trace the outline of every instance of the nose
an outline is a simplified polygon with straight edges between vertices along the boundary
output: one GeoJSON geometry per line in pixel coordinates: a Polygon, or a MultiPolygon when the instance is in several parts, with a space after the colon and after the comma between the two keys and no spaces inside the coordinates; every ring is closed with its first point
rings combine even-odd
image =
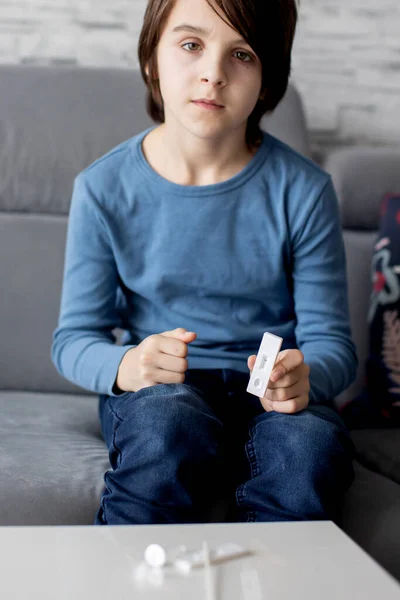
{"type": "Polygon", "coordinates": [[[226,77],[221,60],[215,59],[213,60],[207,60],[203,66],[201,77],[201,82],[209,84],[216,87],[222,87],[226,85],[226,77]]]}
{"type": "Polygon", "coordinates": [[[201,78],[201,82],[204,83],[209,83],[214,86],[217,87],[221,87],[225,84],[224,83],[223,79],[220,79],[214,78],[211,76],[205,76],[201,78]]]}

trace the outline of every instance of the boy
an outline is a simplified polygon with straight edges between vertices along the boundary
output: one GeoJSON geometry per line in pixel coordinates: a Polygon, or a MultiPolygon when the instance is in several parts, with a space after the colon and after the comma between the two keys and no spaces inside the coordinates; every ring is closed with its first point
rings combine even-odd
{"type": "Polygon", "coordinates": [[[100,395],[100,419],[113,470],[105,473],[105,487],[95,524],[203,522],[209,520],[212,507],[222,494],[230,501],[228,519],[247,521],[337,519],[341,495],[353,480],[353,448],[345,426],[332,407],[332,399],[353,381],[357,362],[349,328],[344,253],[336,196],[329,175],[258,127],[262,114],[274,109],[286,91],[297,16],[295,0],[149,0],[139,43],[140,67],[148,88],[148,111],[158,125],[121,144],[76,177],[70,213],[60,320],[53,339],[52,358],[63,376],[100,395]],[[265,396],[259,399],[245,391],[264,330],[279,335],[285,340],[265,396]],[[122,346],[115,345],[112,330],[119,325],[128,333],[122,346]]]}

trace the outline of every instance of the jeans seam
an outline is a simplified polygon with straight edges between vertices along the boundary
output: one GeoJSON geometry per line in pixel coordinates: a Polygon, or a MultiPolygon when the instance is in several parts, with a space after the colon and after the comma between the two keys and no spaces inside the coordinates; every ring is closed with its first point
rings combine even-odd
{"type": "MultiPolygon", "coordinates": [[[[254,445],[253,437],[256,430],[256,424],[250,428],[249,433],[249,439],[246,445],[246,454],[249,462],[250,468],[250,479],[253,479],[259,475],[259,469],[257,463],[257,459],[255,450],[254,445]]],[[[236,497],[238,505],[242,507],[244,502],[244,498],[247,482],[238,487],[236,491],[236,497]]],[[[255,522],[257,517],[257,512],[253,510],[251,511],[246,511],[246,518],[247,522],[255,522]]]]}
{"type": "Polygon", "coordinates": [[[251,477],[252,479],[258,476],[260,472],[257,463],[257,459],[255,450],[254,445],[254,434],[257,426],[253,426],[250,430],[250,436],[246,446],[246,452],[249,460],[251,472],[251,477]]]}
{"type": "MultiPolygon", "coordinates": [[[[117,469],[120,465],[121,461],[121,451],[119,447],[116,442],[116,433],[119,426],[123,421],[123,420],[114,409],[111,404],[108,397],[106,401],[108,402],[111,411],[115,417],[119,422],[114,428],[113,426],[113,431],[112,446],[116,449],[117,453],[117,469]]],[[[106,494],[105,496],[104,491],[101,500],[101,506],[103,513],[103,519],[106,525],[107,524],[107,520],[105,506],[106,494]]],[[[104,481],[106,489],[110,492],[111,491],[106,481],[109,471],[107,471],[104,476],[104,481]]],[[[114,470],[111,464],[112,471],[114,470]]]]}
{"type": "MultiPolygon", "coordinates": [[[[105,511],[105,504],[104,506],[105,497],[104,490],[103,492],[100,504],[102,512],[102,519],[105,525],[106,524],[107,525],[108,524],[105,511]]],[[[108,474],[108,470],[104,475],[104,479],[105,487],[108,491],[110,491],[108,486],[106,480],[108,474]]]]}
{"type": "Polygon", "coordinates": [[[122,422],[123,421],[123,417],[121,417],[117,410],[114,408],[112,402],[110,401],[111,397],[109,396],[108,396],[106,401],[107,401],[110,408],[110,409],[116,418],[122,422]]]}

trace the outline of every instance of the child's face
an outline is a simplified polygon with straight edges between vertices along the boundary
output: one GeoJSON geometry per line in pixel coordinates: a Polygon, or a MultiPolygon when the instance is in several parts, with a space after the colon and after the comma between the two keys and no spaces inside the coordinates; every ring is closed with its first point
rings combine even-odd
{"type": "Polygon", "coordinates": [[[235,130],[245,134],[247,120],[257,102],[261,91],[262,69],[260,61],[247,43],[215,13],[205,0],[177,0],[164,29],[157,50],[157,60],[160,88],[164,103],[165,119],[166,124],[172,120],[192,134],[203,139],[211,139],[220,138],[235,130]],[[193,101],[204,98],[211,99],[224,106],[218,109],[207,108],[193,101]],[[192,31],[186,27],[177,31],[175,29],[184,25],[199,28],[206,31],[192,31]]]}

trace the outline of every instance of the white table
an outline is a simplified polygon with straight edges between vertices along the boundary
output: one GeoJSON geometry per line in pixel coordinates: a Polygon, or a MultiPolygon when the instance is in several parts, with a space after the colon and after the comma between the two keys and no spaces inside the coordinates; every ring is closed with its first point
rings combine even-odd
{"type": "Polygon", "coordinates": [[[3,600],[137,600],[142,599],[207,600],[204,568],[197,569],[189,575],[183,575],[170,566],[144,580],[137,580],[134,575],[141,571],[144,549],[151,543],[158,543],[169,549],[180,545],[201,550],[203,539],[211,549],[225,542],[235,542],[251,550],[253,555],[210,567],[215,600],[400,600],[400,585],[336,526],[330,521],[315,522],[253,523],[191,525],[36,527],[0,527],[0,595],[3,600]]]}

